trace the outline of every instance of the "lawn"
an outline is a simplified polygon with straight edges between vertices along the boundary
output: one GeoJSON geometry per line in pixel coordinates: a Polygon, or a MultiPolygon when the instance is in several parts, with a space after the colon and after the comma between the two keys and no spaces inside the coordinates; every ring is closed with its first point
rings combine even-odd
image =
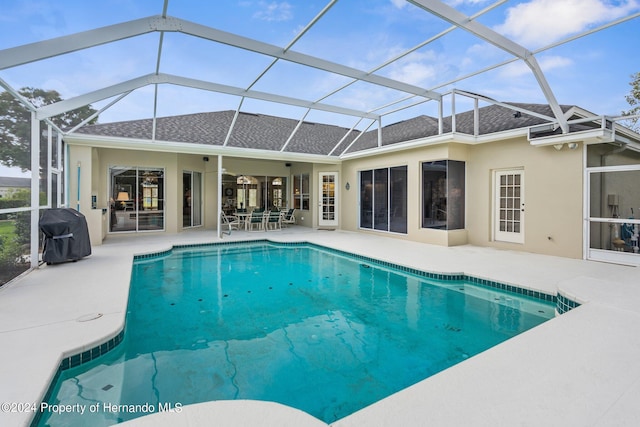
{"type": "Polygon", "coordinates": [[[0,220],[0,236],[5,237],[12,236],[15,232],[15,221],[13,220],[0,220]]]}

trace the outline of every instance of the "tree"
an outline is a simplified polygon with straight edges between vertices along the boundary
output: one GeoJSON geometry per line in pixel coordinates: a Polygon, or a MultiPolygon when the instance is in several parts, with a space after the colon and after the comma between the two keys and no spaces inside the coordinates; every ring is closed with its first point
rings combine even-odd
{"type": "MultiPolygon", "coordinates": [[[[10,93],[5,91],[0,94],[0,163],[12,167],[19,167],[24,171],[29,170],[31,166],[30,150],[31,144],[31,115],[28,109],[10,93]]],[[[57,91],[26,87],[19,90],[19,94],[28,100],[37,108],[63,100],[57,91]]],[[[50,118],[52,122],[62,129],[71,128],[96,112],[90,105],[50,118]]],[[[45,164],[46,160],[46,150],[41,150],[43,157],[40,164],[45,164]]],[[[41,138],[41,145],[46,142],[46,138],[41,138]]],[[[95,118],[92,123],[96,122],[95,118]]]]}
{"type": "MultiPolygon", "coordinates": [[[[621,113],[625,116],[640,114],[640,72],[637,72],[631,75],[632,80],[629,84],[632,88],[628,95],[627,94],[625,98],[628,103],[632,108],[628,111],[624,111],[621,113]]],[[[639,118],[632,118],[627,121],[630,123],[629,127],[635,131],[640,132],[640,127],[639,118]]]]}

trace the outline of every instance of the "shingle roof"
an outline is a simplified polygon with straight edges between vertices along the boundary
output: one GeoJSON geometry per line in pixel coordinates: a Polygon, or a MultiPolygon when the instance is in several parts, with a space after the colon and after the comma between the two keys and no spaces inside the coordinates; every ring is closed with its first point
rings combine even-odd
{"type": "MultiPolygon", "coordinates": [[[[515,110],[497,105],[490,105],[479,109],[479,135],[485,135],[498,132],[528,127],[545,123],[544,119],[524,113],[517,115],[515,110]]],[[[392,124],[382,128],[382,146],[389,145],[401,142],[438,135],[438,119],[433,117],[423,115],[415,118],[392,124]]],[[[456,133],[474,135],[474,111],[468,111],[456,114],[456,133]]],[[[359,139],[349,151],[359,151],[377,146],[377,130],[368,132],[359,139]]],[[[508,103],[512,106],[548,116],[553,118],[553,113],[549,105],[541,104],[508,103]]],[[[443,133],[450,133],[452,129],[451,115],[443,118],[443,133]]],[[[563,112],[567,111],[573,106],[561,105],[563,112]]]]}
{"type": "MultiPolygon", "coordinates": [[[[203,113],[157,118],[156,129],[156,140],[222,146],[232,123],[235,111],[221,111],[219,112],[203,113]]],[[[260,114],[240,113],[237,119],[227,145],[231,147],[241,147],[276,151],[281,150],[298,124],[297,120],[260,114]]],[[[303,122],[285,149],[286,152],[296,152],[308,154],[328,154],[347,134],[349,129],[331,125],[303,122]]],[[[138,139],[152,139],[152,119],[138,120],[91,125],[78,129],[76,133],[138,139]]],[[[349,143],[360,133],[352,131],[343,142],[342,147],[349,143]]],[[[340,154],[337,149],[335,155],[340,154]]]]}
{"type": "MultiPolygon", "coordinates": [[[[201,113],[157,118],[156,131],[156,140],[223,146],[234,116],[235,111],[219,111],[221,112],[201,113]]],[[[297,120],[261,114],[239,113],[227,146],[280,151],[298,124],[297,120]]],[[[348,132],[347,128],[324,124],[303,122],[285,148],[285,152],[328,155],[333,149],[333,155],[340,155],[360,133],[359,131],[348,132]],[[340,147],[334,149],[341,140],[340,147]]],[[[495,105],[479,108],[479,134],[483,135],[542,124],[546,120],[524,113],[518,115],[511,108],[495,105]]],[[[438,118],[422,115],[417,117],[382,127],[382,146],[407,141],[438,135],[438,118]]],[[[76,133],[138,139],[151,139],[152,119],[139,120],[92,125],[81,128],[76,133]]],[[[474,129],[473,110],[456,114],[456,132],[473,135],[474,129]]],[[[348,151],[352,152],[377,147],[377,129],[365,132],[348,151]]],[[[510,103],[509,105],[548,116],[553,117],[552,109],[547,105],[510,103]]],[[[443,133],[451,132],[451,116],[443,118],[443,133]]],[[[563,112],[568,111],[573,106],[561,105],[563,112]]]]}

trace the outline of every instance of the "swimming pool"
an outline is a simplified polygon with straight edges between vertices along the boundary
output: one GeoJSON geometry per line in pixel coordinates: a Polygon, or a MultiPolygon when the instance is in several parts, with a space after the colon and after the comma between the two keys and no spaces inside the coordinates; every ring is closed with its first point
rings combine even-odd
{"type": "Polygon", "coordinates": [[[303,410],[330,423],[554,317],[553,303],[472,284],[469,277],[456,277],[452,280],[440,280],[410,269],[396,269],[392,266],[313,245],[255,242],[250,243],[179,248],[165,254],[137,259],[134,265],[124,339],[114,350],[86,364],[61,372],[48,402],[84,406],[86,411],[60,414],[44,412],[40,425],[106,425],[186,404],[219,399],[253,399],[275,401],[303,410]]]}

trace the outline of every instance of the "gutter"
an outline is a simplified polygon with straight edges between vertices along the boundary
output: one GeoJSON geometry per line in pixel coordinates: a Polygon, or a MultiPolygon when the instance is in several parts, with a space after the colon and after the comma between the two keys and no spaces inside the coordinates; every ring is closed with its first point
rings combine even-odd
{"type": "Polygon", "coordinates": [[[177,142],[144,140],[140,139],[110,137],[91,135],[73,135],[69,134],[64,136],[64,142],[70,145],[87,146],[99,148],[134,150],[187,154],[210,155],[219,155],[231,157],[270,160],[280,160],[329,164],[341,164],[341,159],[336,156],[319,155],[244,148],[235,147],[177,142]]]}

